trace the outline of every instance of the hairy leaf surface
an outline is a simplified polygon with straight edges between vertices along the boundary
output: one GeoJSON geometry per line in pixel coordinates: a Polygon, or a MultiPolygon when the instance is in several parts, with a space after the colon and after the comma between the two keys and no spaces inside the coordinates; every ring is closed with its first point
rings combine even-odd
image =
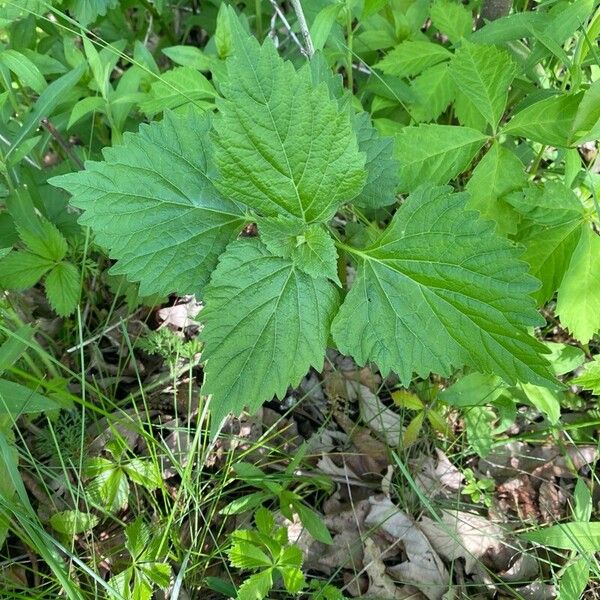
{"type": "Polygon", "coordinates": [[[275,395],[282,399],[289,385],[296,386],[311,366],[321,369],[331,321],[339,304],[339,295],[333,283],[324,278],[313,278],[294,266],[293,261],[273,255],[260,241],[255,238],[242,240],[232,243],[222,257],[204,296],[206,307],[201,314],[205,325],[200,337],[206,345],[202,356],[206,359],[204,393],[213,395],[212,410],[215,426],[229,411],[239,413],[246,407],[253,411],[275,395]]]}
{"type": "Polygon", "coordinates": [[[112,257],[118,259],[112,273],[125,275],[132,281],[140,281],[140,294],[199,293],[207,282],[220,254],[243,225],[242,211],[235,203],[222,197],[211,182],[214,176],[208,144],[210,121],[208,116],[189,111],[186,115],[180,116],[167,113],[161,122],[141,126],[138,134],[124,134],[124,145],[104,149],[105,162],[87,162],[85,171],[54,178],[51,182],[73,194],[72,204],[86,211],[81,218],[81,223],[92,227],[100,244],[108,248],[112,257]]]}
{"type": "Polygon", "coordinates": [[[355,251],[359,264],[358,276],[333,323],[333,337],[341,351],[352,355],[360,365],[373,360],[383,372],[396,371],[406,386],[415,372],[422,377],[433,371],[448,376],[453,369],[467,364],[483,372],[497,374],[511,384],[518,380],[543,383],[553,380],[547,363],[538,353],[544,353],[544,347],[527,334],[526,328],[543,322],[528,295],[536,289],[536,281],[527,274],[527,265],[518,259],[518,252],[508,241],[492,233],[490,225],[476,219],[476,213],[464,210],[465,194],[450,194],[447,187],[419,189],[396,213],[390,225],[375,244],[363,251],[355,251]]]}

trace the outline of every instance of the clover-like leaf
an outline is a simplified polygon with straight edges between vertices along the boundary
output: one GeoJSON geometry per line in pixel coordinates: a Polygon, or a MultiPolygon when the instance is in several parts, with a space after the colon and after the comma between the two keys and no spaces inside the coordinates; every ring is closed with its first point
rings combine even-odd
{"type": "Polygon", "coordinates": [[[376,243],[364,250],[350,250],[357,256],[359,267],[356,279],[333,323],[332,333],[340,351],[351,354],[361,365],[373,360],[384,374],[394,370],[406,386],[414,374],[425,377],[431,372],[450,375],[453,369],[467,364],[482,372],[498,374],[510,384],[519,380],[545,384],[554,381],[548,363],[540,354],[545,352],[544,347],[527,333],[527,327],[543,324],[529,295],[538,285],[527,273],[527,265],[518,259],[518,252],[511,243],[493,233],[491,224],[477,220],[475,212],[464,210],[465,194],[451,194],[448,187],[420,188],[397,212],[391,223],[376,243]]]}

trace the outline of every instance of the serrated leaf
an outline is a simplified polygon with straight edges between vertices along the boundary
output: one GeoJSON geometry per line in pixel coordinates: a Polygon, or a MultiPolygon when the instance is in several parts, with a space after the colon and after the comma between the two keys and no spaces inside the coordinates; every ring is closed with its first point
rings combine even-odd
{"type": "Polygon", "coordinates": [[[583,93],[563,94],[544,99],[534,103],[519,111],[502,129],[502,133],[514,136],[525,137],[533,141],[548,145],[563,147],[569,146],[572,142],[573,125],[583,93]]]}
{"type": "Polygon", "coordinates": [[[450,77],[449,66],[448,62],[434,66],[427,69],[414,79],[411,85],[416,97],[416,103],[411,106],[411,116],[418,122],[425,122],[437,119],[446,109],[455,96],[456,92],[454,85],[450,77]]]}
{"type": "Polygon", "coordinates": [[[447,35],[451,42],[455,43],[470,34],[473,28],[473,17],[471,12],[461,3],[450,0],[435,0],[432,5],[430,14],[433,23],[440,32],[447,35]]]}
{"type": "Polygon", "coordinates": [[[589,227],[584,227],[558,291],[556,311],[563,326],[567,328],[581,343],[586,344],[600,328],[600,237],[589,227]]]}
{"type": "Polygon", "coordinates": [[[311,366],[321,369],[329,331],[329,326],[339,302],[338,292],[333,284],[325,279],[315,279],[296,268],[291,260],[273,256],[257,238],[232,243],[222,257],[204,296],[206,306],[202,314],[205,326],[200,336],[205,345],[203,356],[206,360],[204,393],[213,395],[211,406],[215,427],[230,412],[240,413],[247,406],[252,412],[275,395],[282,399],[289,385],[296,386],[311,366]]]}
{"type": "Polygon", "coordinates": [[[68,245],[66,240],[54,224],[44,219],[38,219],[37,227],[35,231],[31,231],[20,226],[17,227],[21,239],[30,251],[49,260],[56,262],[62,261],[66,255],[68,250],[68,245]]]}
{"type": "Polygon", "coordinates": [[[80,219],[81,223],[93,227],[98,243],[108,248],[112,257],[118,260],[111,273],[126,275],[129,280],[140,282],[140,295],[146,296],[156,293],[164,295],[174,292],[199,294],[207,282],[220,254],[243,225],[242,211],[237,205],[221,196],[211,182],[214,175],[208,143],[210,125],[209,116],[190,111],[184,117],[167,113],[161,122],[141,126],[138,134],[125,134],[123,145],[104,150],[105,162],[87,162],[85,171],[53,178],[50,183],[65,189],[73,195],[72,204],[86,211],[80,219]]]}
{"type": "Polygon", "coordinates": [[[237,600],[261,600],[267,596],[273,584],[271,570],[266,570],[254,574],[247,578],[237,591],[237,600]]]}
{"type": "Polygon", "coordinates": [[[99,518],[95,515],[77,510],[67,510],[53,514],[50,518],[50,523],[55,530],[59,532],[70,536],[74,536],[80,533],[93,529],[99,523],[99,518]]]}
{"type": "Polygon", "coordinates": [[[78,268],[71,263],[61,262],[52,268],[46,277],[45,282],[46,295],[53,309],[61,316],[67,316],[73,313],[79,300],[80,292],[80,273],[78,268]]]}
{"type": "Polygon", "coordinates": [[[320,225],[307,225],[301,220],[281,215],[277,217],[258,218],[257,222],[262,241],[270,252],[277,256],[291,259],[295,265],[311,276],[328,278],[339,284],[337,269],[337,252],[332,238],[326,230],[320,225]]]}
{"type": "Polygon", "coordinates": [[[578,385],[587,390],[589,390],[595,395],[600,395],[600,359],[597,355],[593,361],[585,365],[585,371],[571,381],[572,383],[578,385]]]}
{"type": "Polygon", "coordinates": [[[100,16],[105,16],[108,10],[114,8],[118,5],[119,0],[71,0],[69,5],[76,19],[81,25],[86,26],[92,23],[100,16]]]}
{"type": "Polygon", "coordinates": [[[509,193],[520,189],[526,184],[527,180],[523,164],[515,154],[500,144],[494,143],[483,158],[474,169],[470,179],[465,188],[470,194],[470,199],[467,206],[478,211],[482,219],[495,221],[497,230],[502,233],[515,233],[517,229],[518,217],[514,209],[502,198],[509,193]]]}
{"type": "Polygon", "coordinates": [[[494,412],[486,406],[476,406],[468,409],[464,415],[464,419],[468,442],[471,447],[475,450],[480,457],[484,457],[488,455],[491,449],[493,441],[493,429],[492,425],[496,418],[494,412]]]}
{"type": "Polygon", "coordinates": [[[144,487],[148,490],[153,490],[161,486],[162,480],[161,473],[156,463],[149,459],[134,458],[122,467],[132,481],[144,487]]]}
{"type": "Polygon", "coordinates": [[[457,89],[468,98],[476,109],[495,132],[506,106],[509,88],[516,73],[516,69],[509,54],[504,50],[491,46],[477,45],[465,41],[457,51],[450,64],[450,73],[457,89]]]}
{"type": "Polygon", "coordinates": [[[87,491],[92,501],[108,510],[112,512],[116,512],[122,509],[127,505],[129,492],[129,484],[127,478],[122,470],[118,466],[104,471],[97,476],[88,484],[87,491]]]}
{"type": "Polygon", "coordinates": [[[439,44],[423,41],[405,40],[390,52],[379,62],[373,66],[388,75],[399,77],[412,77],[417,75],[429,67],[450,59],[452,55],[449,51],[439,44]]]}
{"type": "Polygon", "coordinates": [[[395,155],[400,162],[400,177],[399,192],[406,192],[415,190],[424,183],[439,184],[444,184],[467,168],[488,137],[478,131],[463,127],[432,124],[406,127],[396,136],[395,145],[395,155]]]}
{"type": "Polygon", "coordinates": [[[227,553],[231,565],[238,568],[247,569],[264,568],[272,565],[272,560],[259,548],[252,543],[238,538],[234,536],[234,543],[227,553]]]}
{"type": "Polygon", "coordinates": [[[356,114],[353,118],[354,128],[356,132],[359,150],[367,155],[365,166],[367,173],[366,181],[360,193],[353,200],[354,204],[371,208],[377,208],[390,205],[395,202],[396,191],[399,181],[399,173],[400,164],[394,156],[394,140],[390,137],[383,137],[373,126],[369,115],[365,112],[356,114]]]}
{"type": "Polygon", "coordinates": [[[23,290],[33,286],[54,266],[54,262],[48,259],[27,251],[13,251],[0,260],[0,288],[7,289],[23,290]]]}
{"type": "Polygon", "coordinates": [[[359,193],[365,182],[365,155],[359,152],[348,114],[340,111],[337,102],[329,97],[329,92],[325,84],[313,86],[311,70],[306,66],[299,71],[280,58],[270,39],[260,46],[254,37],[248,37],[237,19],[232,19],[234,55],[227,60],[228,79],[220,86],[225,100],[217,102],[220,112],[215,121],[216,161],[221,175],[216,185],[226,196],[239,201],[267,216],[285,214],[299,218],[308,223],[329,220],[342,202],[351,200],[359,193]]]}
{"type": "Polygon", "coordinates": [[[465,194],[451,194],[448,187],[421,188],[397,211],[391,223],[377,242],[365,250],[355,251],[359,265],[356,279],[333,323],[332,332],[340,352],[352,355],[360,365],[373,360],[384,374],[395,370],[404,386],[411,381],[413,373],[426,378],[432,371],[447,376],[457,367],[467,364],[482,372],[496,374],[510,383],[520,380],[545,384],[553,380],[548,363],[539,355],[545,348],[527,334],[527,327],[542,323],[529,296],[537,284],[527,273],[527,265],[518,259],[518,251],[506,240],[493,234],[489,225],[476,219],[476,213],[464,210],[465,194]]]}

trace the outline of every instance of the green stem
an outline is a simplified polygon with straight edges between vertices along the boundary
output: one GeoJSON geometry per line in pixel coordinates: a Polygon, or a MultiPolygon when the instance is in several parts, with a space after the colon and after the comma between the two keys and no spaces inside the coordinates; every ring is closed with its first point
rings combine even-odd
{"type": "Polygon", "coordinates": [[[347,83],[349,91],[353,91],[354,86],[353,73],[353,37],[354,33],[352,25],[352,13],[348,6],[346,7],[347,19],[346,25],[347,31],[347,63],[346,67],[347,77],[347,83]]]}
{"type": "Polygon", "coordinates": [[[262,23],[262,0],[255,0],[255,9],[256,31],[256,36],[261,43],[263,38],[262,23]]]}
{"type": "Polygon", "coordinates": [[[538,153],[530,170],[530,179],[534,179],[537,174],[544,153],[547,147],[546,145],[542,145],[538,153]]]}

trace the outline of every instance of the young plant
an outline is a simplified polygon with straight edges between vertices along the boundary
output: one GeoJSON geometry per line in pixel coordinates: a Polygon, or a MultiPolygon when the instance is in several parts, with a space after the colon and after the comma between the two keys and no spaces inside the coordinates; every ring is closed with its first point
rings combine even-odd
{"type": "Polygon", "coordinates": [[[463,470],[463,473],[466,483],[462,489],[462,493],[469,496],[473,502],[477,504],[481,501],[487,508],[491,507],[493,498],[492,493],[495,488],[495,482],[491,479],[485,478],[477,479],[472,469],[467,468],[463,470]]]}

